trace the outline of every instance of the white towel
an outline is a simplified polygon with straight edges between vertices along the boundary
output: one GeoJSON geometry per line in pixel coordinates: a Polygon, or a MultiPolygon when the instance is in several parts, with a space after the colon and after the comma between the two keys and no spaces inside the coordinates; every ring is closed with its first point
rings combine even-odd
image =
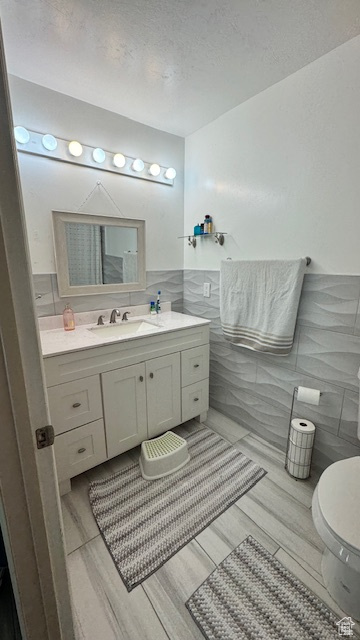
{"type": "Polygon", "coordinates": [[[138,256],[137,252],[125,251],[123,255],[123,282],[128,283],[137,282],[138,278],[137,271],[137,264],[138,256]]]}
{"type": "Polygon", "coordinates": [[[227,260],[221,262],[220,311],[221,321],[224,337],[231,342],[256,351],[278,355],[287,355],[292,349],[297,314],[306,264],[306,258],[295,260],[249,261],[237,261],[227,260]]]}

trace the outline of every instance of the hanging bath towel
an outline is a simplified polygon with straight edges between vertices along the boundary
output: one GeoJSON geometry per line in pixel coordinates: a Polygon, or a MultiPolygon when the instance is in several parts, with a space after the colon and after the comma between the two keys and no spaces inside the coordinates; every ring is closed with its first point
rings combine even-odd
{"type": "Polygon", "coordinates": [[[287,355],[291,350],[293,343],[295,326],[302,286],[306,265],[306,258],[295,260],[249,261],[221,261],[220,311],[221,321],[224,337],[231,342],[256,351],[278,355],[287,355]]]}

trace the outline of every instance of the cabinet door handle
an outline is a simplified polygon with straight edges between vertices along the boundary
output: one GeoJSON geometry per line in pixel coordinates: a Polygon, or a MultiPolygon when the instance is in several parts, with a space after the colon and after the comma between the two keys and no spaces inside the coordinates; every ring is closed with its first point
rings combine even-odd
{"type": "Polygon", "coordinates": [[[86,451],[86,448],[85,447],[81,447],[78,451],[79,455],[80,454],[86,451]]]}
{"type": "Polygon", "coordinates": [[[200,398],[196,397],[194,398],[194,402],[196,402],[200,400],[198,399],[200,398]]]}
{"type": "Polygon", "coordinates": [[[74,407],[72,408],[77,408],[81,406],[81,403],[79,402],[75,402],[72,406],[74,407]]]}
{"type": "Polygon", "coordinates": [[[154,377],[154,375],[151,371],[150,376],[150,378],[153,379],[154,377]]]}
{"type": "Polygon", "coordinates": [[[143,382],[144,379],[142,375],[140,375],[139,380],[141,382],[143,382]]]}
{"type": "Polygon", "coordinates": [[[198,364],[194,364],[194,368],[198,368],[200,365],[198,364]]]}

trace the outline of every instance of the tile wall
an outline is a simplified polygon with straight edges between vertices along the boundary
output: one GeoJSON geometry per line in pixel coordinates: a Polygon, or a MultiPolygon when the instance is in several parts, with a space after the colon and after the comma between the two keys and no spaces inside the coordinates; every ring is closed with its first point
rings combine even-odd
{"type": "Polygon", "coordinates": [[[360,441],[356,438],[358,409],[358,383],[357,374],[360,364],[360,276],[306,275],[299,310],[294,346],[290,355],[282,358],[269,355],[261,355],[231,344],[223,339],[220,322],[219,299],[219,271],[184,270],[184,312],[211,319],[210,402],[212,406],[270,442],[285,449],[288,429],[293,389],[299,385],[320,389],[322,393],[320,406],[316,407],[295,402],[294,415],[312,420],[317,427],[314,457],[314,465],[321,470],[335,460],[360,454],[360,441]],[[203,298],[203,282],[211,282],[211,298],[203,298]]]}
{"type": "Polygon", "coordinates": [[[161,271],[147,271],[147,287],[145,291],[116,294],[106,294],[86,296],[77,296],[67,299],[59,297],[56,274],[33,275],[33,279],[38,316],[44,316],[62,314],[66,302],[70,302],[74,312],[81,312],[98,309],[122,307],[134,305],[149,304],[151,300],[156,300],[158,290],[161,290],[161,300],[171,302],[173,311],[182,311],[183,295],[183,270],[178,270],[161,271]]]}
{"type": "MultiPolygon", "coordinates": [[[[322,393],[320,406],[313,407],[295,402],[294,415],[312,420],[317,427],[314,457],[314,465],[321,470],[335,460],[360,454],[360,441],[356,438],[358,409],[358,383],[357,374],[360,364],[360,276],[306,275],[299,310],[294,346],[290,355],[281,358],[269,355],[261,355],[231,344],[222,337],[219,303],[219,272],[200,270],[171,270],[167,271],[147,271],[147,291],[116,295],[71,297],[71,304],[75,312],[138,304],[148,304],[161,289],[163,301],[171,301],[174,310],[208,318],[211,322],[210,329],[211,350],[210,401],[212,406],[242,425],[285,450],[293,389],[299,385],[320,389],[322,393]],[[203,282],[211,283],[211,298],[203,298],[203,282]]],[[[62,314],[65,301],[58,296],[56,274],[34,275],[37,308],[39,316],[62,314]]]]}

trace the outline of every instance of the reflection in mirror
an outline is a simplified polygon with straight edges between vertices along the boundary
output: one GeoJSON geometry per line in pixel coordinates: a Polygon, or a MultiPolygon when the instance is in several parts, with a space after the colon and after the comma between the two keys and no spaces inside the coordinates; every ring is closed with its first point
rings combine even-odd
{"type": "Polygon", "coordinates": [[[83,295],[105,293],[114,293],[122,291],[135,291],[145,289],[145,221],[139,220],[67,212],[53,211],[55,250],[59,290],[60,296],[83,295]]]}
{"type": "Polygon", "coordinates": [[[138,281],[137,228],[111,227],[104,225],[65,222],[66,242],[67,248],[70,286],[108,284],[129,283],[138,281]]]}

